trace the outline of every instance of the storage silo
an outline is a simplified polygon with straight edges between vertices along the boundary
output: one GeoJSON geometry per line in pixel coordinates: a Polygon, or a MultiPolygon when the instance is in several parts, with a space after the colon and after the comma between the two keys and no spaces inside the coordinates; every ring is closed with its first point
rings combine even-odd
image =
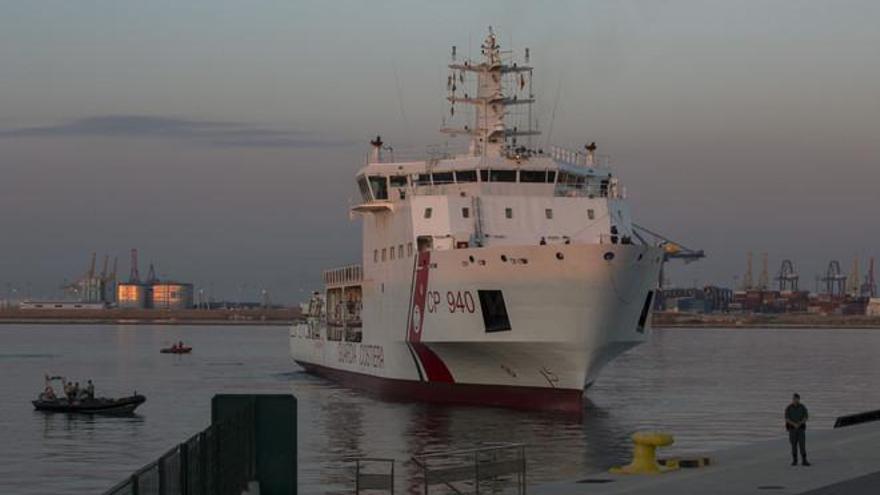
{"type": "Polygon", "coordinates": [[[157,309],[187,309],[193,307],[194,293],[194,289],[192,284],[167,281],[165,282],[156,282],[152,284],[150,297],[151,301],[151,307],[157,309]]]}
{"type": "Polygon", "coordinates": [[[118,307],[125,308],[145,308],[147,301],[147,286],[139,283],[132,283],[121,283],[117,284],[117,289],[116,294],[118,307]]]}

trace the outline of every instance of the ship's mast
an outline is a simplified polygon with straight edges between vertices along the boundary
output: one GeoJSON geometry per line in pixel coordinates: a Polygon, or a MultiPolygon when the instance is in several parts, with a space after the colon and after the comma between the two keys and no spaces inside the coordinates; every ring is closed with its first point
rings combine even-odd
{"type": "Polygon", "coordinates": [[[527,104],[530,110],[534,100],[531,90],[532,67],[503,63],[501,48],[491,27],[488,35],[481,46],[482,60],[478,63],[468,60],[458,64],[455,60],[456,47],[453,47],[453,63],[447,65],[451,71],[447,83],[450,94],[447,99],[452,106],[450,112],[453,118],[456,102],[474,106],[474,119],[473,126],[455,127],[444,127],[441,131],[455,136],[463,134],[471,137],[469,152],[475,156],[506,156],[516,145],[516,137],[538,135],[539,132],[532,130],[530,121],[526,130],[521,130],[516,127],[508,128],[505,121],[508,106],[527,104]],[[526,87],[525,78],[529,79],[529,94],[521,99],[515,90],[506,95],[504,80],[507,75],[512,75],[515,79],[512,84],[521,91],[526,87]],[[475,93],[470,93],[458,86],[464,83],[466,73],[475,73],[477,77],[475,93]]]}

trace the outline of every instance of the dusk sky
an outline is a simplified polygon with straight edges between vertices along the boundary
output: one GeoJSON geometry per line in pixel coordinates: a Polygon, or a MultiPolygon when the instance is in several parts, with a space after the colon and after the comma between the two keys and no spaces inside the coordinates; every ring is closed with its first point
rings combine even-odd
{"type": "Polygon", "coordinates": [[[814,289],[814,278],[834,258],[848,271],[854,257],[880,256],[880,1],[718,1],[350,1],[0,1],[0,299],[13,287],[37,297],[57,297],[57,286],[85,272],[91,251],[118,257],[123,278],[127,278],[129,248],[140,249],[142,274],[153,260],[161,276],[195,283],[219,297],[258,299],[258,289],[267,287],[275,302],[293,303],[318,285],[322,268],[360,261],[360,227],[346,213],[356,195],[353,174],[362,164],[376,133],[396,147],[418,149],[445,139],[437,130],[447,109],[444,99],[450,45],[474,54],[489,25],[495,27],[504,48],[531,49],[541,129],[553,131],[538,140],[573,147],[597,140],[601,152],[610,154],[629,194],[636,222],[708,253],[697,265],[670,267],[673,284],[714,283],[729,285],[744,272],[747,251],[755,251],[756,278],[762,251],[769,253],[771,277],[785,257],[793,260],[804,288],[814,289]]]}

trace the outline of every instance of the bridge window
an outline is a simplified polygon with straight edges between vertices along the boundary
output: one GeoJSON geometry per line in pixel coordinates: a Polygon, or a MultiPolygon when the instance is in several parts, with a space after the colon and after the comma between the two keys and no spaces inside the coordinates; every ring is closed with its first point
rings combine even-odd
{"type": "Polygon", "coordinates": [[[546,219],[553,219],[553,210],[548,208],[549,209],[545,209],[545,215],[546,219]]]}
{"type": "Polygon", "coordinates": [[[370,176],[369,179],[370,186],[372,190],[374,198],[378,200],[387,200],[388,196],[387,179],[382,176],[370,176]]]}
{"type": "Polygon", "coordinates": [[[429,219],[432,218],[432,208],[430,207],[424,209],[424,217],[425,219],[429,219]]]}
{"type": "Polygon", "coordinates": [[[445,184],[454,183],[454,178],[452,172],[441,172],[433,174],[433,183],[436,185],[441,184],[445,184]]]}
{"type": "Polygon", "coordinates": [[[485,170],[480,170],[480,178],[481,182],[489,182],[489,171],[484,169],[485,170]]]}
{"type": "Polygon", "coordinates": [[[521,170],[520,173],[520,182],[525,183],[545,183],[547,180],[547,171],[521,170]]]}
{"type": "Polygon", "coordinates": [[[363,201],[368,202],[371,200],[371,196],[368,184],[366,178],[363,176],[359,176],[357,180],[358,185],[363,201]]]}
{"type": "Polygon", "coordinates": [[[476,170],[469,170],[467,171],[456,171],[455,173],[456,181],[460,183],[467,182],[477,182],[477,174],[476,170]]]}
{"type": "Polygon", "coordinates": [[[489,176],[490,182],[516,182],[517,174],[516,170],[490,170],[489,176]]]}
{"type": "Polygon", "coordinates": [[[462,210],[462,217],[465,218],[469,218],[470,216],[470,212],[468,207],[463,207],[462,210]]]}
{"type": "Polygon", "coordinates": [[[510,207],[506,208],[505,209],[505,217],[508,219],[512,219],[513,217],[513,212],[512,208],[508,208],[510,207]]]}
{"type": "Polygon", "coordinates": [[[548,171],[547,174],[547,182],[550,183],[554,183],[556,178],[556,171],[548,171]]]}
{"type": "Polygon", "coordinates": [[[431,175],[429,174],[418,174],[416,177],[416,185],[423,186],[427,185],[431,185],[431,175]]]}
{"type": "Polygon", "coordinates": [[[403,187],[404,189],[408,184],[408,180],[407,176],[390,176],[389,180],[391,187],[399,188],[403,187]]]}

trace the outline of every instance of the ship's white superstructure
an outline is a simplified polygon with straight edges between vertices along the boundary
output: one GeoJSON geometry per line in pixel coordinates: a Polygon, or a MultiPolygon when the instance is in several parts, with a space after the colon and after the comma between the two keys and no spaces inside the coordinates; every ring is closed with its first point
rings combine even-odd
{"type": "Polygon", "coordinates": [[[624,189],[592,143],[579,152],[517,144],[533,135],[530,111],[511,110],[531,106],[531,67],[510,62],[491,32],[483,44],[481,61],[452,62],[448,83],[453,116],[457,104],[474,107],[473,121],[463,127],[444,126],[443,132],[470,136],[468,153],[457,155],[435,152],[428,160],[395,162],[393,152],[377,137],[369,159],[356,178],[363,202],[351,209],[363,220],[363,263],[324,271],[325,291],[315,294],[306,311],[307,320],[290,328],[292,358],[307,370],[387,394],[424,400],[580,410],[583,389],[591,384],[604,364],[644,340],[664,255],[663,248],[642,242],[634,230],[624,189]],[[526,119],[522,126],[508,124],[515,114],[526,119]]]}

